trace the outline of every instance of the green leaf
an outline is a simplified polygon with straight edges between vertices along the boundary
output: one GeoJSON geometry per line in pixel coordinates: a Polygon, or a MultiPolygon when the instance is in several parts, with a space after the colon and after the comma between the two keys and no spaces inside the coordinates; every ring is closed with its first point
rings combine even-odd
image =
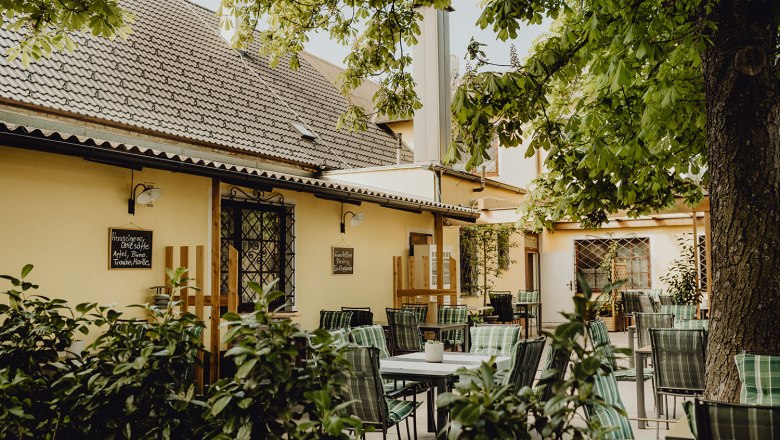
{"type": "Polygon", "coordinates": [[[31,264],[26,264],[23,268],[21,272],[21,278],[25,278],[32,270],[33,269],[33,265],[31,264]]]}
{"type": "Polygon", "coordinates": [[[232,400],[232,396],[227,395],[222,397],[215,402],[212,406],[210,414],[213,416],[217,416],[230,402],[232,400]]]}

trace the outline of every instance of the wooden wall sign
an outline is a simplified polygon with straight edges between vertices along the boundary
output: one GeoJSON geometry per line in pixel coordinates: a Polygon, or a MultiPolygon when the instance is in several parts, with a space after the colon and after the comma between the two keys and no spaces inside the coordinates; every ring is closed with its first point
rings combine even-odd
{"type": "Polygon", "coordinates": [[[354,274],[354,248],[350,247],[334,247],[332,249],[332,270],[333,274],[354,274]]]}
{"type": "Polygon", "coordinates": [[[153,231],[149,230],[133,229],[109,228],[109,269],[152,269],[152,247],[153,231]]]}

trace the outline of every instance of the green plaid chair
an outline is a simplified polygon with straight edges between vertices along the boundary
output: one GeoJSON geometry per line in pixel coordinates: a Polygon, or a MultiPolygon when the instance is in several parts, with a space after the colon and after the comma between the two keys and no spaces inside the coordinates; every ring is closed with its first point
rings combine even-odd
{"type": "Polygon", "coordinates": [[[418,315],[413,310],[388,308],[386,310],[393,349],[393,354],[408,352],[418,352],[423,351],[423,341],[418,322],[418,315]]]}
{"type": "MultiPolygon", "coordinates": [[[[519,311],[514,314],[515,319],[527,319],[526,325],[530,328],[535,328],[538,311],[538,306],[530,306],[527,311],[519,311]],[[530,323],[534,321],[534,325],[530,323]]],[[[524,302],[529,303],[536,302],[540,302],[539,291],[530,291],[520,290],[517,294],[517,302],[524,302]]]]}
{"type": "Polygon", "coordinates": [[[540,401],[545,402],[550,399],[554,390],[552,384],[559,381],[562,381],[565,376],[570,359],[571,353],[551,346],[548,351],[544,366],[539,380],[536,385],[537,389],[541,389],[540,401]]]}
{"type": "MultiPolygon", "coordinates": [[[[655,380],[655,390],[657,402],[660,396],[700,396],[704,393],[705,359],[706,342],[704,330],[664,329],[650,328],[650,333],[655,380]]],[[[664,413],[668,416],[668,408],[664,413]]]]}
{"type": "MultiPolygon", "coordinates": [[[[453,323],[464,324],[468,322],[468,310],[464,307],[444,306],[438,309],[438,323],[453,323]]],[[[454,347],[465,343],[464,333],[463,329],[459,329],[455,330],[442,331],[442,338],[444,343],[454,347]]]]}
{"type": "Polygon", "coordinates": [[[652,313],[655,311],[652,305],[652,301],[649,296],[645,294],[642,290],[630,290],[621,292],[626,323],[628,323],[628,318],[633,318],[635,313],[652,313]]]}
{"type": "Polygon", "coordinates": [[[348,329],[352,318],[352,311],[337,311],[321,310],[320,315],[320,328],[327,330],[348,329]]]}
{"type": "Polygon", "coordinates": [[[513,384],[518,391],[524,387],[531,387],[540,363],[543,352],[546,339],[544,336],[533,340],[525,340],[517,342],[513,349],[514,353],[509,371],[503,378],[503,385],[513,384]]]}
{"type": "Polygon", "coordinates": [[[334,330],[327,330],[333,338],[336,345],[345,345],[349,343],[349,330],[341,328],[334,330]]]}
{"type": "Polygon", "coordinates": [[[709,332],[709,320],[705,319],[704,320],[690,319],[684,320],[675,322],[675,328],[684,329],[702,329],[709,332]]]}
{"type": "MultiPolygon", "coordinates": [[[[350,332],[350,336],[352,340],[356,345],[364,347],[373,347],[379,349],[379,360],[391,357],[386,343],[385,332],[382,326],[378,325],[371,325],[352,328],[350,332]]],[[[383,380],[383,387],[385,392],[393,396],[417,394],[429,388],[428,384],[410,381],[399,382],[394,380],[383,380]]]]}
{"type": "Polygon", "coordinates": [[[761,355],[751,354],[737,354],[735,359],[741,383],[740,403],[751,405],[780,406],[780,356],[761,355]]]}
{"type": "Polygon", "coordinates": [[[510,323],[514,321],[514,308],[512,302],[513,295],[507,291],[507,293],[498,293],[494,292],[489,295],[491,307],[493,307],[495,312],[499,317],[499,322],[510,323]]]}
{"type": "Polygon", "coordinates": [[[368,325],[373,325],[373,314],[371,311],[370,307],[342,307],[341,310],[344,311],[351,311],[353,315],[350,323],[350,327],[356,327],[368,325]]]}
{"type": "Polygon", "coordinates": [[[390,399],[384,395],[383,384],[379,370],[379,349],[372,347],[352,347],[345,351],[344,356],[352,366],[352,371],[345,372],[341,378],[346,388],[345,400],[353,402],[344,409],[348,415],[358,418],[366,425],[373,426],[382,430],[385,439],[389,428],[396,426],[398,436],[400,440],[400,422],[406,420],[407,437],[412,438],[409,434],[409,416],[413,419],[414,433],[416,439],[416,410],[419,405],[415,398],[411,400],[390,399]]]}
{"type": "Polygon", "coordinates": [[[519,339],[520,331],[520,326],[510,325],[483,325],[485,326],[473,327],[470,330],[470,341],[471,343],[470,352],[491,355],[500,355],[509,356],[513,354],[513,348],[519,339]]]}
{"type": "Polygon", "coordinates": [[[761,406],[734,404],[705,400],[696,398],[695,403],[695,422],[697,438],[703,440],[759,440],[780,439],[780,407],[772,406],[761,406]]]}
{"type": "Polygon", "coordinates": [[[635,320],[637,331],[637,346],[641,348],[651,344],[649,333],[650,328],[674,328],[674,317],[672,314],[656,313],[636,313],[635,320]]]}
{"type": "Polygon", "coordinates": [[[695,315],[696,306],[691,304],[682,305],[676,304],[671,305],[661,305],[660,309],[660,313],[672,313],[675,317],[675,322],[677,323],[684,320],[689,320],[694,319],[695,315]]]}
{"type": "MultiPolygon", "coordinates": [[[[673,302],[672,295],[662,295],[664,294],[658,296],[660,306],[669,305],[673,305],[673,302]]],[[[659,310],[660,312],[660,307],[659,310]]]]}
{"type": "Polygon", "coordinates": [[[352,340],[356,345],[366,347],[376,347],[379,351],[379,359],[385,359],[391,356],[390,355],[386,342],[385,332],[382,326],[378,325],[371,325],[369,326],[354,327],[350,331],[350,336],[352,340]]]}
{"type": "Polygon", "coordinates": [[[418,323],[423,323],[427,322],[428,309],[428,305],[416,304],[403,304],[401,309],[406,310],[410,310],[414,311],[417,315],[418,323]]]}
{"type": "Polygon", "coordinates": [[[614,375],[611,373],[604,375],[599,375],[594,378],[594,393],[604,399],[605,405],[586,406],[586,413],[590,421],[598,421],[602,427],[612,428],[612,430],[602,436],[598,439],[621,440],[635,439],[628,417],[625,413],[625,407],[619,395],[617,381],[614,375]]]}
{"type": "MultiPolygon", "coordinates": [[[[609,360],[613,370],[613,373],[617,381],[636,381],[636,368],[620,368],[617,363],[613,345],[611,343],[606,325],[602,320],[589,321],[589,332],[594,348],[601,353],[605,358],[609,360]]],[[[643,368],[643,379],[647,380],[651,379],[653,373],[652,369],[643,368]]]]}

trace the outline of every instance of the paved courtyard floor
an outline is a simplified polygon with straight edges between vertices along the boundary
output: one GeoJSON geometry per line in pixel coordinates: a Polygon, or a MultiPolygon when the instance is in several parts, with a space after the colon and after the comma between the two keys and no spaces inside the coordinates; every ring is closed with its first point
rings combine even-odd
{"type": "MultiPolygon", "coordinates": [[[[618,382],[619,391],[630,418],[637,418],[636,382],[618,382]]],[[[653,440],[657,438],[664,439],[667,431],[664,423],[660,424],[660,431],[657,435],[655,423],[650,423],[649,428],[638,430],[636,420],[631,421],[635,439],[640,440],[653,440]]],[[[425,440],[435,439],[435,434],[427,432],[427,414],[426,405],[424,402],[418,410],[417,424],[418,428],[418,439],[425,440]]],[[[647,380],[645,384],[645,407],[647,411],[647,418],[652,419],[657,418],[653,402],[651,381],[647,380]]],[[[610,337],[615,347],[628,347],[627,332],[611,332],[610,337]]],[[[683,417],[682,406],[682,399],[677,398],[676,418],[683,417]]],[[[379,433],[371,433],[366,436],[367,439],[381,439],[383,434],[379,433]]],[[[388,439],[396,439],[397,435],[394,427],[388,434],[388,439]]],[[[401,438],[406,439],[405,424],[401,423],[401,438]]],[[[672,398],[669,398],[669,409],[672,414],[672,398]]],[[[671,422],[675,420],[670,416],[671,422]]]]}

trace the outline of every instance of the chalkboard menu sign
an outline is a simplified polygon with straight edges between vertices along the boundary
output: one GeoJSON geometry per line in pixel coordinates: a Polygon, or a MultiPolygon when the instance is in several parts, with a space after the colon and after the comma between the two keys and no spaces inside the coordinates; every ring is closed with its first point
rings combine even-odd
{"type": "Polygon", "coordinates": [[[131,229],[109,228],[109,269],[152,269],[152,243],[153,231],[149,230],[131,229]]]}
{"type": "Polygon", "coordinates": [[[332,258],[333,274],[353,274],[354,270],[354,248],[348,247],[332,247],[332,258]]]}

